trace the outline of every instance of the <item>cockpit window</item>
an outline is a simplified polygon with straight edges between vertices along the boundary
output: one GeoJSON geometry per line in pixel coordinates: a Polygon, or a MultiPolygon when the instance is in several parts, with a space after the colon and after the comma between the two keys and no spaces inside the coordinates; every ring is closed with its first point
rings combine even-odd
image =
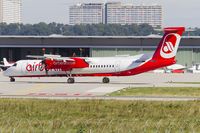
{"type": "Polygon", "coordinates": [[[14,63],[13,66],[17,66],[17,63],[14,63]]]}

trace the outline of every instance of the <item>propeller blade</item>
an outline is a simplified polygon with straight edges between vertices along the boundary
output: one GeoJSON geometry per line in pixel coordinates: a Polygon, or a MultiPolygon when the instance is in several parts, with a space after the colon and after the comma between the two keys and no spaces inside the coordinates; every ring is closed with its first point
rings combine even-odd
{"type": "Polygon", "coordinates": [[[46,62],[44,61],[46,60],[42,60],[41,63],[43,66],[45,70],[46,75],[48,75],[48,71],[46,62]]]}

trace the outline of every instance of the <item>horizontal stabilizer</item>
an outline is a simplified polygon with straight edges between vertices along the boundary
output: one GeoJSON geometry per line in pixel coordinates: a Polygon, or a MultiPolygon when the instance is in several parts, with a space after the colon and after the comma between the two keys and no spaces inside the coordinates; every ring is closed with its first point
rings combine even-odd
{"type": "Polygon", "coordinates": [[[8,69],[10,67],[14,65],[16,63],[9,63],[6,58],[3,58],[3,62],[2,60],[3,64],[0,64],[0,68],[4,71],[8,69]]]}

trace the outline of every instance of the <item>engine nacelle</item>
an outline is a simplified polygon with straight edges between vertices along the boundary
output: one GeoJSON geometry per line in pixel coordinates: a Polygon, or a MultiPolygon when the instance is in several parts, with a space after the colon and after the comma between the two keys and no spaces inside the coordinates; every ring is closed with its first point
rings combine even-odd
{"type": "Polygon", "coordinates": [[[43,61],[45,65],[45,69],[47,70],[54,69],[61,69],[63,71],[68,71],[74,69],[80,68],[84,68],[89,67],[89,64],[87,62],[86,63],[84,59],[80,58],[70,58],[73,60],[62,60],[50,59],[46,59],[43,61]]]}

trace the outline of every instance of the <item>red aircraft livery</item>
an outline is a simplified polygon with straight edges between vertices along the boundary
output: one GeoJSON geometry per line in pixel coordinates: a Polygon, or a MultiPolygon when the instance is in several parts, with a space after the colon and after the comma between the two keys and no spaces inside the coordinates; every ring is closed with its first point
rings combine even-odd
{"type": "Polygon", "coordinates": [[[68,77],[67,83],[75,83],[74,77],[79,76],[103,76],[103,83],[109,83],[109,76],[127,76],[134,75],[142,73],[164,67],[171,65],[176,63],[175,57],[177,52],[182,35],[185,29],[184,27],[170,27],[164,29],[164,35],[157,48],[154,53],[150,53],[137,55],[133,56],[127,56],[105,57],[78,57],[74,58],[68,57],[62,57],[59,55],[54,55],[32,56],[28,56],[26,57],[38,59],[36,60],[20,60],[15,63],[9,64],[4,57],[4,65],[0,65],[0,66],[4,71],[4,75],[10,77],[10,81],[13,82],[15,81],[15,77],[44,77],[63,76],[68,77]]]}

